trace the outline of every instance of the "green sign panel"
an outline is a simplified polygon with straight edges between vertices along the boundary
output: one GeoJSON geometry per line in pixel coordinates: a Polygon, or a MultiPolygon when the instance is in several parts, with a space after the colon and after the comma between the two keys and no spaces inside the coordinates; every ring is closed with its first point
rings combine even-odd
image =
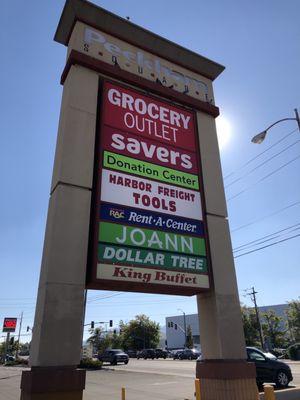
{"type": "Polygon", "coordinates": [[[159,252],[155,250],[148,250],[110,245],[100,243],[98,247],[98,260],[103,262],[135,265],[144,265],[154,267],[158,267],[161,269],[166,269],[197,273],[206,273],[207,269],[206,258],[189,256],[180,254],[164,252],[159,252]]]}
{"type": "Polygon", "coordinates": [[[145,229],[104,222],[100,222],[99,233],[99,241],[120,245],[125,245],[137,247],[141,247],[149,249],[160,250],[204,256],[206,255],[205,248],[205,242],[203,238],[181,235],[165,232],[155,230],[145,229]]]}
{"type": "Polygon", "coordinates": [[[129,157],[118,154],[112,153],[113,152],[104,151],[103,160],[103,165],[108,168],[120,171],[127,173],[131,173],[140,176],[155,179],[166,183],[178,185],[191,189],[198,190],[199,188],[198,177],[195,175],[175,170],[170,168],[164,167],[129,157]]]}

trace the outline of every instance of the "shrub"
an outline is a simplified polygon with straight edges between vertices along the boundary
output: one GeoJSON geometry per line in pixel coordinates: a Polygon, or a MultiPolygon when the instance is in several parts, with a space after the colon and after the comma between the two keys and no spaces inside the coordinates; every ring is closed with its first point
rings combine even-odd
{"type": "Polygon", "coordinates": [[[18,366],[18,365],[22,366],[26,366],[28,365],[28,361],[26,358],[26,360],[19,358],[15,359],[17,360],[6,361],[4,365],[7,366],[18,366]]]}
{"type": "Polygon", "coordinates": [[[79,365],[80,368],[89,369],[101,369],[102,367],[102,362],[98,360],[95,360],[91,358],[82,358],[79,365]]]}
{"type": "Polygon", "coordinates": [[[299,359],[300,351],[300,343],[296,343],[288,348],[287,351],[288,355],[291,360],[297,360],[299,359]]]}

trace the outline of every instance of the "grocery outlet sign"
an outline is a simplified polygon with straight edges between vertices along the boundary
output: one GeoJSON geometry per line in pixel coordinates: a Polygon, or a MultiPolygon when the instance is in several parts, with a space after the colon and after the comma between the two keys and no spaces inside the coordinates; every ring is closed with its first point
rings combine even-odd
{"type": "Polygon", "coordinates": [[[206,232],[203,217],[200,173],[199,168],[197,132],[193,112],[131,89],[106,81],[103,86],[99,119],[98,140],[95,163],[96,177],[94,196],[94,211],[92,217],[92,247],[91,258],[92,269],[88,275],[87,287],[117,290],[127,290],[156,293],[193,294],[209,287],[206,232]]]}

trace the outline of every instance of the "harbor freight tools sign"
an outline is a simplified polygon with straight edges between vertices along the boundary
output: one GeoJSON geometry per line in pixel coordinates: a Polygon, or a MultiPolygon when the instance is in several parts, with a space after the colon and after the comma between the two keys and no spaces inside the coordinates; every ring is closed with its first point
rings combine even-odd
{"type": "Polygon", "coordinates": [[[178,107],[131,89],[105,81],[102,94],[101,122],[99,130],[99,144],[95,165],[97,173],[97,182],[94,197],[95,212],[92,218],[93,231],[92,244],[92,271],[88,273],[87,288],[93,288],[160,293],[185,294],[194,294],[209,288],[207,250],[203,218],[196,128],[193,113],[183,108],[178,107]]]}
{"type": "Polygon", "coordinates": [[[3,328],[3,332],[15,332],[16,327],[17,323],[17,318],[12,318],[6,317],[5,319],[4,317],[3,328]]]}

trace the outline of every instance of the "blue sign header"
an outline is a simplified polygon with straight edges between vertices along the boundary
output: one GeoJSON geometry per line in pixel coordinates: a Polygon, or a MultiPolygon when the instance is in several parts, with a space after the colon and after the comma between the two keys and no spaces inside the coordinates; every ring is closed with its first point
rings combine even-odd
{"type": "Polygon", "coordinates": [[[155,228],[185,234],[191,234],[200,236],[204,236],[203,222],[179,217],[135,209],[113,204],[105,203],[101,203],[100,210],[100,219],[113,222],[119,222],[125,225],[137,225],[142,227],[155,228]]]}

